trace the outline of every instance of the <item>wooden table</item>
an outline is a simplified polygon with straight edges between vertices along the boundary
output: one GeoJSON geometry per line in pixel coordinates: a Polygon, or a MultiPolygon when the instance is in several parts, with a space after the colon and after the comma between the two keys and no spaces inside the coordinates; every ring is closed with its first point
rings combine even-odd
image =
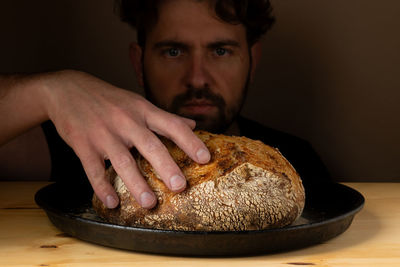
{"type": "Polygon", "coordinates": [[[387,266],[400,266],[400,183],[346,183],[363,194],[366,200],[363,210],[355,216],[353,223],[347,231],[335,238],[325,243],[307,248],[284,253],[272,254],[260,256],[233,258],[192,258],[152,255],[144,254],[104,247],[86,242],[67,236],[54,227],[48,219],[44,211],[37,207],[33,198],[36,191],[49,183],[43,182],[0,182],[0,266],[146,266],[233,266],[288,266],[372,266],[376,267],[387,266]]]}

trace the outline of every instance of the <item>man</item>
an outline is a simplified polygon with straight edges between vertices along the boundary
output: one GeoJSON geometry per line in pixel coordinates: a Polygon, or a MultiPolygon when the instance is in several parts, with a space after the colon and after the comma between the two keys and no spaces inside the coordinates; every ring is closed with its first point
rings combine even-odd
{"type": "Polygon", "coordinates": [[[119,4],[122,19],[138,29],[138,42],[130,46],[130,56],[140,85],[144,87],[147,97],[155,106],[138,95],[115,87],[87,74],[74,71],[65,71],[29,76],[0,76],[1,128],[7,130],[0,132],[0,144],[32,127],[49,119],[53,122],[59,134],[72,149],[69,154],[64,152],[63,144],[47,122],[44,127],[52,158],[53,176],[59,179],[72,179],[79,176],[80,164],[73,154],[77,155],[96,194],[110,208],[118,206],[118,198],[104,175],[105,160],[109,159],[137,201],[145,208],[152,208],[156,203],[156,198],[142,177],[129,150],[134,147],[150,162],[167,186],[176,193],[185,189],[186,181],[181,172],[157,137],[163,135],[175,142],[194,160],[200,163],[206,163],[211,159],[207,148],[191,131],[195,127],[215,132],[244,135],[254,139],[259,139],[272,146],[279,148],[298,171],[306,183],[328,177],[326,169],[308,144],[298,138],[267,128],[238,116],[259,58],[259,38],[272,24],[269,2],[264,0],[242,1],[200,1],[196,0],[130,1],[121,0],[119,4]]]}

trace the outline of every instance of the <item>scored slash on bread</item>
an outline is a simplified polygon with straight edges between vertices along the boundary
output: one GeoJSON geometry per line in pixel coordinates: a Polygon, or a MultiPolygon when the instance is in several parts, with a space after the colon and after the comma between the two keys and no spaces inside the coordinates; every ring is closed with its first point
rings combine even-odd
{"type": "Polygon", "coordinates": [[[158,198],[157,206],[150,210],[141,208],[129,192],[121,179],[111,166],[107,171],[107,175],[114,187],[120,199],[120,205],[114,209],[107,209],[97,197],[93,196],[93,207],[98,214],[108,222],[121,225],[169,230],[198,231],[231,231],[258,230],[281,227],[291,224],[301,215],[305,202],[305,193],[300,177],[293,167],[282,155],[278,150],[262,143],[247,138],[212,134],[204,131],[196,131],[197,136],[205,143],[211,154],[211,161],[206,164],[199,164],[190,159],[182,150],[169,140],[162,138],[172,157],[181,169],[187,180],[187,189],[180,193],[173,193],[166,187],[147,160],[138,154],[134,156],[144,177],[158,198]]]}

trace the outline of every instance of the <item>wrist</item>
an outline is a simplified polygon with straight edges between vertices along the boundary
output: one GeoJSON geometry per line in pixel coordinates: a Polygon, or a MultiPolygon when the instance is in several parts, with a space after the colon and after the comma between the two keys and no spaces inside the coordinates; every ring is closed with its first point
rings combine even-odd
{"type": "Polygon", "coordinates": [[[24,76],[21,80],[20,93],[21,93],[20,98],[21,97],[23,103],[27,103],[26,108],[27,112],[31,112],[31,118],[34,125],[40,124],[49,119],[47,108],[48,98],[47,87],[46,85],[49,74],[45,73],[41,74],[36,74],[24,76]]]}

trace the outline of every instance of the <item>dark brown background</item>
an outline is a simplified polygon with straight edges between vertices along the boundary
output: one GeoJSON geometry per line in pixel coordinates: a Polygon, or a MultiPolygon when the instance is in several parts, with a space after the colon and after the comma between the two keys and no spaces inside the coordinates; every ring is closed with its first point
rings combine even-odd
{"type": "MultiPolygon", "coordinates": [[[[309,140],[320,154],[335,178],[340,181],[375,180],[400,181],[400,129],[399,108],[400,90],[400,15],[400,0],[338,0],[332,1],[310,0],[273,0],[277,22],[274,28],[264,39],[263,59],[249,94],[243,113],[269,126],[292,133],[309,140]]],[[[0,72],[38,72],[70,68],[86,71],[118,86],[137,91],[133,71],[128,59],[128,44],[136,38],[134,32],[113,15],[113,0],[84,0],[80,1],[62,0],[15,0],[0,2],[0,72]]]]}

